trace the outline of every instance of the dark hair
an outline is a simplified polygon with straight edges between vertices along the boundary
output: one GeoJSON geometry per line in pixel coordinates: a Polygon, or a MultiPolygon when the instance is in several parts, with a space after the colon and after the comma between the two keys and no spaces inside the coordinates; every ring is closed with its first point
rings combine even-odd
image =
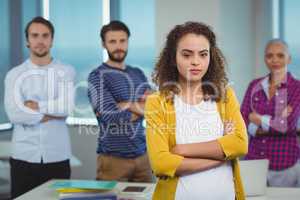
{"type": "Polygon", "coordinates": [[[120,21],[115,20],[113,21],[112,21],[108,24],[103,26],[101,30],[100,35],[103,43],[105,40],[105,34],[109,31],[122,31],[126,32],[128,37],[130,36],[130,32],[128,27],[124,23],[120,21]]]}
{"type": "Polygon", "coordinates": [[[225,87],[227,86],[228,80],[225,72],[225,68],[226,62],[224,57],[222,53],[216,44],[216,37],[215,35],[209,26],[203,23],[195,22],[187,22],[181,25],[176,25],[170,32],[167,37],[165,45],[159,57],[152,75],[153,80],[155,84],[159,87],[159,91],[166,95],[178,94],[179,88],[175,85],[170,83],[178,82],[179,74],[177,69],[176,58],[176,53],[179,40],[184,36],[190,33],[203,36],[209,41],[210,47],[210,60],[207,72],[202,79],[202,90],[204,96],[216,101],[223,99],[225,100],[225,87]]]}
{"type": "Polygon", "coordinates": [[[48,20],[47,20],[40,16],[38,16],[34,18],[26,25],[25,32],[26,39],[28,40],[29,30],[29,29],[31,25],[31,24],[35,23],[39,23],[45,25],[49,29],[51,33],[51,36],[53,39],[54,35],[54,27],[52,23],[48,20]]]}

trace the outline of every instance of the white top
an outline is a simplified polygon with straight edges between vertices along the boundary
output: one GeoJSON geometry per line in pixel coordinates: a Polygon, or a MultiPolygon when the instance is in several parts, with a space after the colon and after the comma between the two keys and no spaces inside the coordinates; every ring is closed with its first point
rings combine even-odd
{"type": "MultiPolygon", "coordinates": [[[[216,103],[211,101],[203,101],[197,105],[190,105],[185,103],[177,96],[175,96],[174,104],[175,102],[176,122],[176,144],[182,144],[211,141],[220,137],[223,136],[223,124],[217,109],[216,103]]],[[[198,199],[221,200],[235,200],[235,195],[233,177],[232,168],[229,161],[221,166],[204,171],[180,177],[178,183],[176,191],[176,200],[198,199]]]]}
{"type": "Polygon", "coordinates": [[[12,141],[12,158],[34,163],[40,163],[42,158],[44,163],[56,162],[71,158],[71,152],[70,141],[65,120],[51,120],[41,124],[42,118],[46,115],[67,117],[73,108],[74,102],[74,84],[75,72],[72,66],[62,64],[56,60],[45,66],[40,67],[34,64],[29,59],[20,65],[10,70],[6,76],[5,81],[5,108],[9,119],[14,125],[12,141]],[[24,106],[24,101],[32,100],[38,102],[40,110],[34,111],[24,106]]]}

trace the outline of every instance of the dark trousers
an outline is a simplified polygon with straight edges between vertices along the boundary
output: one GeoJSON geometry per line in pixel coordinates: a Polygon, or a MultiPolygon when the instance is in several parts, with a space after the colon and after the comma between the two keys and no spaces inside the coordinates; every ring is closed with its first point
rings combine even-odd
{"type": "Polygon", "coordinates": [[[11,185],[11,194],[12,198],[15,198],[38,186],[51,179],[69,179],[71,173],[70,164],[69,160],[59,162],[51,163],[43,163],[41,160],[41,163],[31,163],[11,158],[10,159],[10,163],[11,185]]]}

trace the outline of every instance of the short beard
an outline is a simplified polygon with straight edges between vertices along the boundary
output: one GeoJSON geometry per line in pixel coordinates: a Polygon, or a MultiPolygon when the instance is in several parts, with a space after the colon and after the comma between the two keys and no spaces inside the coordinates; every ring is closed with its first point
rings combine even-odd
{"type": "Polygon", "coordinates": [[[124,61],[127,55],[127,51],[124,51],[124,56],[119,58],[114,57],[114,52],[112,53],[108,51],[107,51],[109,59],[114,62],[121,63],[124,61]]]}
{"type": "Polygon", "coordinates": [[[40,58],[44,57],[48,55],[49,51],[47,51],[45,52],[40,54],[35,52],[32,52],[35,56],[40,58]]]}

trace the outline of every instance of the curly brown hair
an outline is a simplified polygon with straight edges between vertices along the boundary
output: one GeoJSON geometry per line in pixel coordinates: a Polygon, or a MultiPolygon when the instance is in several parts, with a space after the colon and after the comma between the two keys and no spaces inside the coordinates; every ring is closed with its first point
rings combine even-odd
{"type": "Polygon", "coordinates": [[[161,52],[152,75],[153,82],[159,87],[159,91],[167,96],[172,96],[179,93],[179,88],[175,85],[169,83],[178,83],[179,73],[177,69],[176,58],[176,53],[179,40],[185,35],[190,33],[203,36],[209,41],[210,49],[210,60],[207,72],[202,79],[202,89],[204,97],[209,97],[209,99],[216,101],[225,100],[225,88],[228,82],[228,79],[225,72],[226,61],[221,51],[216,44],[216,37],[214,33],[209,26],[203,23],[195,22],[187,22],[180,25],[176,25],[170,32],[167,37],[166,41],[165,46],[161,52]]]}

